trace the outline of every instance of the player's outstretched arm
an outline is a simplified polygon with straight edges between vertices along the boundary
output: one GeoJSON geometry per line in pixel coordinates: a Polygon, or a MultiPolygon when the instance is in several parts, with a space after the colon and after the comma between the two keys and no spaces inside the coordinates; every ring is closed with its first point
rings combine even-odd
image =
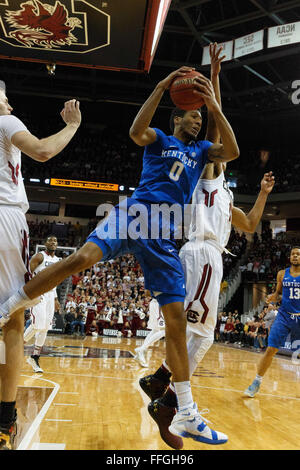
{"type": "Polygon", "coordinates": [[[276,302],[278,301],[280,296],[282,293],[282,284],[284,276],[285,270],[280,270],[277,274],[277,283],[275,292],[271,294],[266,297],[266,303],[270,304],[272,302],[276,302]]]}
{"type": "Polygon", "coordinates": [[[64,104],[64,107],[60,114],[66,125],[62,130],[57,133],[46,138],[39,139],[27,131],[23,131],[17,132],[13,135],[11,140],[13,144],[25,154],[31,158],[38,161],[43,162],[47,161],[62,151],[72,139],[80,125],[81,121],[81,113],[79,107],[79,102],[75,100],[70,100],[64,104]]]}
{"type": "MultiPolygon", "coordinates": [[[[225,59],[226,55],[220,56],[223,49],[224,48],[216,43],[211,43],[209,46],[209,50],[211,61],[211,68],[210,72],[211,80],[215,94],[216,100],[222,110],[221,99],[220,85],[219,78],[219,74],[221,70],[221,62],[225,59]]],[[[205,140],[215,143],[219,143],[220,138],[220,134],[217,126],[212,112],[208,111],[208,117],[207,130],[205,140]]]]}
{"type": "Polygon", "coordinates": [[[213,116],[219,131],[222,144],[213,144],[208,151],[208,159],[214,162],[226,162],[231,161],[239,157],[239,150],[234,133],[228,121],[222,112],[219,104],[217,103],[213,87],[211,81],[202,75],[195,79],[195,89],[194,93],[198,93],[203,99],[209,112],[213,113],[213,116]]]}
{"type": "Polygon", "coordinates": [[[155,130],[149,127],[152,119],[164,93],[170,86],[174,79],[179,76],[182,76],[195,69],[184,66],[170,74],[163,80],[159,82],[150,96],[138,112],[130,129],[129,134],[132,140],[139,146],[146,146],[156,141],[156,134],[155,130]]]}
{"type": "Polygon", "coordinates": [[[261,182],[261,189],[259,193],[255,203],[253,207],[247,215],[239,208],[233,207],[232,214],[232,224],[237,228],[245,232],[254,233],[257,226],[262,216],[268,196],[274,187],[275,181],[273,174],[270,172],[265,174],[261,182]]]}

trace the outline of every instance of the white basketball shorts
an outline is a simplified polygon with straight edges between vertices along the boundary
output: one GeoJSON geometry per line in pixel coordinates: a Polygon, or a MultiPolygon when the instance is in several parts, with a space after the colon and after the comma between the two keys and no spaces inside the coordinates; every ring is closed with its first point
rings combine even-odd
{"type": "Polygon", "coordinates": [[[223,272],[222,256],[220,251],[209,243],[194,240],[186,243],[180,251],[179,255],[184,269],[186,284],[186,297],[184,306],[187,313],[188,325],[188,329],[195,333],[213,339],[217,316],[219,295],[223,272]]]}
{"type": "Polygon", "coordinates": [[[17,206],[0,205],[0,299],[1,303],[5,301],[26,283],[31,277],[29,265],[29,230],[24,213],[17,206]]]}
{"type": "Polygon", "coordinates": [[[40,330],[49,330],[51,326],[55,311],[55,296],[53,292],[50,292],[43,294],[42,299],[38,304],[31,308],[31,313],[32,323],[35,329],[40,330]]]}

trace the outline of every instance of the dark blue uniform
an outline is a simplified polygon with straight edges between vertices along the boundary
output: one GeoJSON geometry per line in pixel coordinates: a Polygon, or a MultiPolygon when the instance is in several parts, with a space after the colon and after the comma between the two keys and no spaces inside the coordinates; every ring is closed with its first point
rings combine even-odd
{"type": "Polygon", "coordinates": [[[271,328],[268,340],[268,346],[273,347],[278,349],[283,346],[289,333],[291,333],[292,342],[295,340],[300,340],[300,276],[294,277],[290,274],[290,268],[286,268],[282,284],[282,302],[274,322],[271,328]]]}
{"type": "Polygon", "coordinates": [[[170,236],[164,238],[163,231],[167,221],[156,212],[158,205],[165,203],[168,208],[174,205],[180,210],[182,217],[185,204],[189,203],[197,182],[207,161],[207,152],[212,143],[207,141],[191,142],[187,145],[175,137],[166,135],[160,130],[155,128],[156,136],[156,142],[145,147],[143,158],[143,168],[139,185],[131,197],[123,201],[114,208],[109,215],[88,237],[87,242],[94,242],[100,247],[103,253],[102,261],[118,257],[126,253],[131,253],[135,255],[143,270],[145,281],[145,288],[155,295],[161,305],[177,301],[183,301],[185,296],[185,283],[183,271],[174,239],[174,232],[176,224],[175,216],[170,222],[170,236]],[[135,236],[138,227],[141,236],[135,236]]]}

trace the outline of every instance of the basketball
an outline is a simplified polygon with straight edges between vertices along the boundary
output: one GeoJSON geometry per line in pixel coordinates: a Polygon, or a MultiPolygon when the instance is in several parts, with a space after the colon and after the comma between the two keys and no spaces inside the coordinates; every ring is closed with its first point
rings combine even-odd
{"type": "Polygon", "coordinates": [[[183,76],[175,78],[170,87],[170,95],[171,99],[175,106],[186,111],[198,109],[204,105],[204,101],[202,97],[200,97],[198,93],[194,93],[194,82],[196,77],[201,76],[200,72],[194,71],[188,73],[183,76]]]}

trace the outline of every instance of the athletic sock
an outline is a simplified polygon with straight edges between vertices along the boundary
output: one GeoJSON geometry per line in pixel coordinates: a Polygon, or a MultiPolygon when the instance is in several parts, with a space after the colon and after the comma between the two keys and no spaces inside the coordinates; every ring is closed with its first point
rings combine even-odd
{"type": "Polygon", "coordinates": [[[15,407],[16,403],[15,401],[11,402],[5,402],[1,401],[0,406],[0,427],[5,427],[10,426],[10,424],[14,421],[15,417],[15,407]]]}
{"type": "Polygon", "coordinates": [[[174,382],[174,385],[176,393],[178,406],[178,411],[181,411],[187,408],[192,408],[193,406],[193,399],[191,391],[191,386],[190,381],[186,381],[182,382],[174,382]]]}
{"type": "Polygon", "coordinates": [[[166,363],[164,362],[160,367],[153,375],[154,377],[163,382],[168,383],[170,382],[171,373],[166,363]]]}
{"type": "Polygon", "coordinates": [[[263,377],[259,375],[256,375],[255,380],[259,382],[260,384],[262,381],[263,377]]]}

